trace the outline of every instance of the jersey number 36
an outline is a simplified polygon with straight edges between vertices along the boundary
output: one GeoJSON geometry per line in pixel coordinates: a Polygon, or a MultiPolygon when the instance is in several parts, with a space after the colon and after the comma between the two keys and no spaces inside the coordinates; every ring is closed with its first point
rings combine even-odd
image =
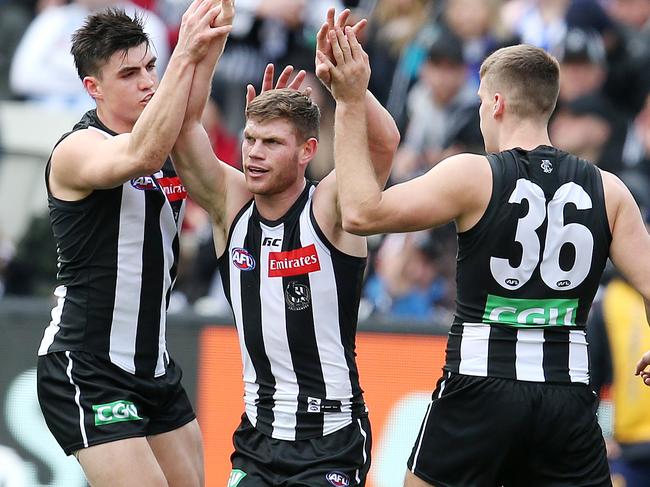
{"type": "Polygon", "coordinates": [[[519,179],[508,201],[514,204],[521,204],[524,199],[528,201],[529,209],[526,215],[518,220],[514,240],[522,245],[522,258],[518,267],[512,267],[508,259],[491,256],[490,267],[494,279],[503,287],[510,290],[516,290],[529,281],[539,264],[541,280],[553,290],[567,290],[575,288],[582,283],[589,273],[591,265],[594,242],[593,235],[586,226],[578,223],[564,223],[564,206],[570,203],[574,204],[579,211],[593,208],[591,198],[582,187],[570,181],[559,187],[547,205],[543,190],[538,185],[529,180],[519,179]],[[571,268],[567,270],[560,268],[560,251],[565,244],[571,244],[575,250],[575,259],[571,268]],[[540,226],[548,219],[543,255],[541,255],[541,243],[536,231],[540,226]]]}

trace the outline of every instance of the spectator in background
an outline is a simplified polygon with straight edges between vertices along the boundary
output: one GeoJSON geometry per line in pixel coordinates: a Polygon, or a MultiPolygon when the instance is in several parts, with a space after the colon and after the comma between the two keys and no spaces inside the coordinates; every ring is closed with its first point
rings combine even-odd
{"type": "Polygon", "coordinates": [[[627,128],[624,120],[620,118],[612,104],[605,97],[594,94],[580,97],[560,105],[550,125],[550,135],[557,147],[575,154],[592,162],[602,169],[616,173],[620,172],[622,168],[622,149],[624,142],[627,128]]]}
{"type": "Polygon", "coordinates": [[[468,113],[476,113],[478,99],[475,88],[468,83],[466,66],[463,59],[463,47],[460,39],[448,30],[440,28],[429,49],[427,59],[423,64],[420,71],[419,80],[409,92],[408,103],[409,121],[402,144],[396,155],[391,178],[397,181],[402,181],[423,173],[439,161],[448,137],[448,128],[458,124],[460,119],[466,118],[468,113]]]}
{"type": "Polygon", "coordinates": [[[464,59],[469,68],[469,74],[475,90],[479,87],[479,69],[482,62],[487,56],[499,48],[516,43],[515,39],[502,23],[500,13],[502,5],[502,0],[447,0],[443,23],[462,40],[464,59]]]}
{"type": "MultiPolygon", "coordinates": [[[[612,435],[607,440],[607,451],[614,484],[629,487],[647,487],[650,476],[650,418],[647,413],[650,408],[650,396],[642,382],[630,373],[635,367],[638,356],[650,349],[650,332],[642,296],[618,274],[607,284],[590,313],[587,330],[590,345],[591,385],[600,396],[606,385],[611,385],[611,400],[613,411],[612,435]]],[[[647,226],[650,222],[650,197],[648,193],[649,181],[643,174],[627,172],[621,176],[640,206],[647,226]]]]}
{"type": "Polygon", "coordinates": [[[40,101],[52,106],[75,109],[80,112],[93,108],[94,104],[79,81],[70,50],[72,33],[81,26],[87,15],[108,7],[121,7],[130,15],[137,14],[143,17],[146,30],[155,46],[157,59],[156,65],[160,76],[163,72],[169,57],[169,49],[165,25],[156,15],[128,1],[116,0],[76,0],[69,4],[49,7],[39,13],[29,26],[15,52],[11,66],[10,77],[11,90],[16,94],[31,100],[40,101]]]}
{"type": "Polygon", "coordinates": [[[450,292],[449,262],[452,268],[455,256],[454,250],[445,236],[445,232],[439,233],[428,231],[411,233],[386,235],[376,256],[374,272],[367,280],[363,291],[364,299],[373,312],[387,315],[393,318],[445,321],[454,298],[449,299],[450,292]]]}
{"type": "Polygon", "coordinates": [[[373,69],[369,88],[396,119],[401,127],[402,108],[408,89],[416,78],[419,65],[425,57],[425,52],[418,53],[418,48],[413,45],[424,26],[433,19],[433,3],[426,0],[378,0],[373,10],[368,12],[369,24],[366,40],[367,50],[373,69]]]}
{"type": "Polygon", "coordinates": [[[565,16],[570,0],[512,0],[505,4],[502,10],[502,17],[505,24],[510,30],[519,36],[522,43],[530,44],[552,52],[560,44],[566,33],[566,23],[565,16]]]}
{"type": "Polygon", "coordinates": [[[9,71],[13,54],[18,44],[29,24],[32,18],[32,12],[28,5],[22,0],[0,0],[0,100],[12,98],[12,96],[9,86],[9,71]]]}
{"type": "Polygon", "coordinates": [[[647,177],[650,177],[650,92],[646,97],[644,106],[629,128],[623,151],[623,162],[626,168],[633,168],[642,173],[647,177]]]}
{"type": "MultiPolygon", "coordinates": [[[[597,13],[591,16],[597,19],[592,22],[601,32],[605,41],[609,71],[604,90],[614,100],[621,109],[626,111],[633,117],[644,107],[646,91],[650,85],[650,30],[648,26],[650,15],[650,2],[646,0],[611,0],[605,3],[607,12],[595,1],[590,8],[597,13]],[[598,14],[599,9],[602,13],[598,14]]],[[[590,9],[577,9],[571,19],[568,15],[568,20],[576,24],[590,9]]]]}

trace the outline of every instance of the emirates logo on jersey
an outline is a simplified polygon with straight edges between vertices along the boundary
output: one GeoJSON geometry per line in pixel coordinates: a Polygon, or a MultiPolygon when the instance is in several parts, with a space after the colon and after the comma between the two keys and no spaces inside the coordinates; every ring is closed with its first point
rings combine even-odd
{"type": "Polygon", "coordinates": [[[187,195],[187,192],[184,186],[181,182],[179,177],[165,177],[157,179],[160,186],[170,202],[186,199],[187,195]]]}
{"type": "Polygon", "coordinates": [[[280,252],[269,252],[268,263],[268,277],[284,277],[305,274],[321,270],[317,251],[315,245],[311,245],[290,251],[280,252]]]}

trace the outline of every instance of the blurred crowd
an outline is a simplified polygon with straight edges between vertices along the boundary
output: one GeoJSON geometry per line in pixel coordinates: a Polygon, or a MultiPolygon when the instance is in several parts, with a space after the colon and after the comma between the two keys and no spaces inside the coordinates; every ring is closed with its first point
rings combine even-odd
{"type": "MultiPolygon", "coordinates": [[[[237,167],[240,163],[239,139],[244,121],[245,84],[259,85],[266,62],[313,71],[315,36],[329,6],[353,8],[353,19],[370,19],[362,38],[373,68],[370,89],[395,118],[403,137],[394,161],[390,185],[422,174],[445,157],[461,151],[483,152],[477,108],[478,68],[485,57],[499,47],[521,42],[537,45],[556,55],[561,64],[561,97],[550,127],[553,144],[585,158],[645,189],[650,173],[650,0],[238,0],[235,25],[214,78],[212,97],[203,119],[219,157],[237,167]]],[[[70,34],[80,26],[86,13],[112,5],[143,14],[158,56],[158,68],[162,73],[177,36],[180,18],[189,0],[0,0],[0,98],[78,110],[80,114],[93,106],[77,76],[69,50],[70,34]]],[[[454,305],[455,229],[444,227],[433,231],[371,238],[371,255],[362,308],[365,317],[377,313],[403,318],[447,322],[454,305]]],[[[175,310],[190,306],[200,313],[228,312],[216,271],[209,221],[202,209],[190,204],[186,217],[183,260],[172,304],[175,310]]],[[[0,294],[49,295],[54,286],[55,255],[45,214],[37,217],[20,242],[0,241],[0,294]]],[[[309,168],[309,177],[318,180],[332,168],[333,100],[311,74],[306,80],[322,111],[321,151],[309,168]]]]}

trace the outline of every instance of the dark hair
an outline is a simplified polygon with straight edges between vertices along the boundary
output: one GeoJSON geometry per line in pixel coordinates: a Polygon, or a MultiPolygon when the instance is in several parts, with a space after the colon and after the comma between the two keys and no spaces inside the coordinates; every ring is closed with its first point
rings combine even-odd
{"type": "Polygon", "coordinates": [[[510,97],[510,108],[515,115],[524,118],[546,117],[547,121],[555,107],[559,92],[559,64],[555,58],[540,48],[529,45],[522,44],[499,49],[483,61],[480,70],[480,77],[492,92],[506,91],[510,97]]]}
{"type": "Polygon", "coordinates": [[[72,44],[71,51],[79,76],[82,80],[86,75],[98,76],[102,65],[115,53],[121,51],[125,54],[130,49],[145,44],[149,47],[149,36],[144,31],[142,17],[136,14],[133,19],[122,9],[110,8],[98,13],[87,17],[83,26],[74,32],[72,36],[72,44]]]}
{"type": "Polygon", "coordinates": [[[246,118],[264,122],[276,119],[284,119],[293,124],[299,138],[304,141],[310,138],[319,138],[320,111],[317,105],[308,96],[298,91],[286,88],[265,91],[255,98],[246,109],[246,118]]]}

